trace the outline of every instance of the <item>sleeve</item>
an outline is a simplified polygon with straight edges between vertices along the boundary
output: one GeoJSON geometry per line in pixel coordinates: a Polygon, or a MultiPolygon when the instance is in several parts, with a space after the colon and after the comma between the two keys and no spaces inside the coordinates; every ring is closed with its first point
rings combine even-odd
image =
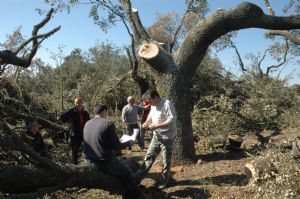
{"type": "Polygon", "coordinates": [[[126,114],[127,110],[126,105],[122,110],[122,114],[121,118],[124,123],[127,123],[126,118],[126,114]]]}
{"type": "Polygon", "coordinates": [[[86,111],[85,110],[87,122],[89,119],[90,121],[90,117],[88,112],[86,111]]]}
{"type": "Polygon", "coordinates": [[[153,112],[152,114],[153,110],[154,109],[150,109],[150,111],[146,119],[145,123],[151,123],[152,121],[152,116],[153,112]]]}
{"type": "Polygon", "coordinates": [[[165,111],[166,117],[166,122],[170,127],[170,124],[176,122],[176,114],[174,105],[170,102],[168,101],[166,104],[165,109],[166,107],[166,113],[165,111]]]}
{"type": "Polygon", "coordinates": [[[108,127],[108,132],[109,140],[113,150],[120,150],[125,148],[131,145],[130,144],[129,142],[121,143],[118,136],[117,137],[116,131],[116,127],[114,123],[111,123],[108,127]]]}
{"type": "Polygon", "coordinates": [[[68,111],[64,113],[60,116],[59,120],[65,123],[68,122],[71,114],[71,110],[68,111]]]}

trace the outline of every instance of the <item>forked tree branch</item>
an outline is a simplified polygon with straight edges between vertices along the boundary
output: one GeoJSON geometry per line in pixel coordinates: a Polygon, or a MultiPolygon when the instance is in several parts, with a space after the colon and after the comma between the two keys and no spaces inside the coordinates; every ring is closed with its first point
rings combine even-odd
{"type": "MultiPolygon", "coordinates": [[[[293,43],[297,45],[300,45],[300,39],[290,32],[285,30],[272,30],[265,34],[269,35],[280,36],[284,37],[293,43]]],[[[272,8],[271,5],[270,5],[268,0],[264,0],[264,3],[267,8],[268,9],[271,16],[275,16],[275,13],[272,8]]]]}
{"type": "Polygon", "coordinates": [[[6,50],[0,51],[0,60],[2,65],[10,64],[18,66],[25,68],[29,67],[31,63],[34,56],[35,56],[39,46],[44,40],[60,30],[61,27],[59,26],[46,33],[42,34],[38,34],[38,32],[45,24],[49,22],[54,11],[52,7],[48,12],[45,18],[39,23],[34,26],[31,37],[23,43],[18,48],[15,52],[9,51],[11,50],[6,50]],[[23,49],[30,43],[32,43],[31,49],[29,53],[29,54],[26,55],[22,57],[17,56],[18,53],[23,49]]]}
{"type": "Polygon", "coordinates": [[[266,75],[268,76],[271,69],[278,68],[287,62],[287,55],[289,48],[288,41],[286,38],[285,43],[285,51],[283,57],[282,62],[281,62],[276,65],[272,65],[267,68],[266,75]]]}

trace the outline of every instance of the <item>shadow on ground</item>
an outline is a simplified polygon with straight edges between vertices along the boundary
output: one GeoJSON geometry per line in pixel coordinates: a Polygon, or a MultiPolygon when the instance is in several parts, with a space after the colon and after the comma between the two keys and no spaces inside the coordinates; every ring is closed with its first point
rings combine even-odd
{"type": "Polygon", "coordinates": [[[197,155],[196,159],[200,159],[206,162],[210,162],[224,160],[237,160],[242,159],[248,157],[248,155],[243,151],[226,151],[224,152],[216,152],[212,153],[204,154],[197,155]]]}
{"type": "Polygon", "coordinates": [[[211,197],[211,195],[208,190],[203,189],[199,188],[187,187],[186,188],[182,190],[178,190],[170,193],[168,194],[168,198],[185,198],[202,199],[206,199],[211,197]]]}
{"type": "Polygon", "coordinates": [[[220,186],[244,186],[248,184],[248,180],[246,176],[247,175],[228,174],[230,175],[221,175],[212,177],[208,177],[199,179],[193,180],[180,181],[175,184],[179,185],[207,185],[212,184],[220,186]]]}

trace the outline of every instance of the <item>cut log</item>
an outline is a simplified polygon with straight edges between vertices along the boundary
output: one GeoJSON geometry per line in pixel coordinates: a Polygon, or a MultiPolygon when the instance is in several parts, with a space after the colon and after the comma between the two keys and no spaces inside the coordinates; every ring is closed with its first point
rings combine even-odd
{"type": "Polygon", "coordinates": [[[160,46],[157,42],[151,42],[149,43],[144,43],[140,48],[138,52],[139,56],[142,58],[157,71],[163,73],[168,72],[166,71],[170,72],[173,70],[175,70],[175,64],[173,59],[169,53],[162,48],[160,46]]]}
{"type": "Polygon", "coordinates": [[[73,187],[96,188],[103,189],[115,193],[123,193],[124,189],[120,181],[115,177],[106,174],[97,170],[94,166],[88,167],[88,166],[81,168],[69,165],[69,167],[65,167],[65,173],[56,173],[55,170],[47,170],[39,168],[28,166],[8,165],[4,164],[0,164],[0,191],[6,193],[18,193],[31,192],[36,190],[40,188],[49,187],[57,187],[57,189],[61,189],[69,187],[73,187]]]}
{"type": "Polygon", "coordinates": [[[256,183],[261,182],[276,176],[277,170],[273,163],[269,160],[267,159],[257,159],[252,161],[251,162],[246,164],[244,170],[249,182],[252,183],[256,183]]]}
{"type": "MultiPolygon", "coordinates": [[[[26,144],[21,142],[15,132],[5,123],[0,123],[0,127],[6,132],[0,132],[0,147],[6,148],[6,149],[19,151],[27,156],[36,165],[20,165],[0,162],[0,191],[6,193],[18,193],[29,192],[46,187],[56,187],[59,189],[70,187],[97,188],[106,190],[115,193],[124,193],[124,188],[119,179],[115,177],[106,174],[98,170],[93,164],[89,166],[80,167],[72,165],[64,165],[58,164],[40,156],[31,148],[26,144]]],[[[120,160],[129,167],[134,173],[137,169],[137,163],[133,160],[124,158],[120,160]]]]}

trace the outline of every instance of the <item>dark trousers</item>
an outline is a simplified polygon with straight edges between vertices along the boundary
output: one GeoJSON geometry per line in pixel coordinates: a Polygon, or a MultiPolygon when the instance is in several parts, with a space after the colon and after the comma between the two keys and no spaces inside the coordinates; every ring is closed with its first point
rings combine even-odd
{"type": "Polygon", "coordinates": [[[137,136],[137,140],[140,148],[143,149],[144,149],[144,139],[142,135],[141,137],[141,130],[139,125],[138,124],[138,123],[134,124],[131,124],[127,125],[127,133],[130,135],[134,134],[133,133],[133,129],[138,129],[139,131],[138,135],[137,136]]]}
{"type": "Polygon", "coordinates": [[[104,161],[94,161],[86,160],[86,163],[89,164],[93,163],[96,164],[97,168],[105,173],[109,174],[109,175],[117,177],[121,182],[124,187],[125,187],[126,193],[124,193],[123,197],[126,198],[139,199],[142,195],[142,193],[136,182],[136,181],[131,172],[128,166],[127,166],[118,159],[114,157],[110,160],[104,161]]]}
{"type": "Polygon", "coordinates": [[[83,140],[83,136],[75,135],[76,136],[71,136],[71,141],[70,139],[71,143],[72,157],[72,162],[75,164],[79,163],[78,162],[78,156],[79,150],[82,144],[83,140]]]}

